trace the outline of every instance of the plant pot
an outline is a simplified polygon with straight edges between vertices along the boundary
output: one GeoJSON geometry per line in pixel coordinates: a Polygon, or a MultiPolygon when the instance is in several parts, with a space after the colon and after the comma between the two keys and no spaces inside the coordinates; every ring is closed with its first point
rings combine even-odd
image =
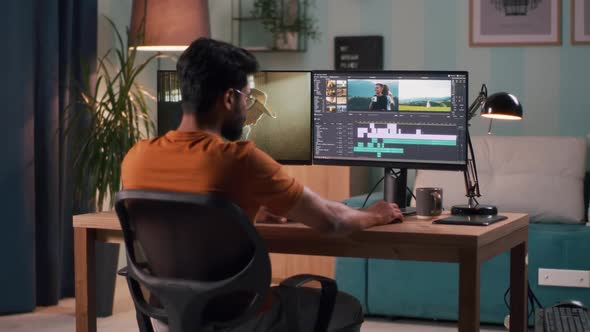
{"type": "Polygon", "coordinates": [[[280,32],[276,34],[276,39],[275,41],[276,49],[281,50],[297,50],[299,45],[299,32],[286,31],[284,32],[280,32]]]}

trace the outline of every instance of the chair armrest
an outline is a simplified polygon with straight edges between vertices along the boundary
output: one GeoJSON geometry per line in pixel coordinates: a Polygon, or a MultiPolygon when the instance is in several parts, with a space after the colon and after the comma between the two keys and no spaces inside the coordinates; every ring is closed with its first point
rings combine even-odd
{"type": "MultiPolygon", "coordinates": [[[[117,272],[118,275],[126,277],[129,288],[136,310],[139,311],[145,315],[158,319],[162,321],[167,321],[167,315],[164,309],[155,307],[148,303],[144,297],[141,289],[140,284],[132,275],[126,265],[117,272]]],[[[141,268],[147,267],[147,264],[138,264],[141,268]]]]}
{"type": "Polygon", "coordinates": [[[116,273],[120,276],[127,277],[128,275],[128,270],[127,266],[126,266],[122,268],[116,273]]]}
{"type": "Polygon", "coordinates": [[[316,281],[320,282],[321,286],[320,302],[318,308],[317,318],[314,330],[316,332],[326,332],[332,315],[338,290],[335,280],[321,276],[308,274],[302,274],[290,277],[282,281],[279,286],[284,289],[287,296],[287,303],[286,307],[287,321],[289,328],[289,332],[299,331],[298,322],[298,304],[297,289],[307,283],[312,281],[316,281]]]}
{"type": "Polygon", "coordinates": [[[326,285],[333,286],[337,292],[337,285],[335,280],[323,276],[308,274],[300,274],[298,275],[292,276],[288,278],[283,280],[280,284],[280,286],[293,287],[297,288],[302,286],[307,283],[313,281],[318,281],[322,284],[322,290],[326,285]]]}
{"type": "MultiPolygon", "coordinates": [[[[118,275],[126,277],[128,276],[128,267],[126,266],[122,268],[117,272],[118,275]]],[[[148,269],[149,272],[148,264],[146,263],[136,263],[137,266],[142,269],[148,269]]]]}

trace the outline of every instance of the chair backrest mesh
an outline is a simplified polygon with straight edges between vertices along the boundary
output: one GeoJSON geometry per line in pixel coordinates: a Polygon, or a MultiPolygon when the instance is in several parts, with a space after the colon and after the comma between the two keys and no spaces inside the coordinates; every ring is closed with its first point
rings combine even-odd
{"type": "MultiPolygon", "coordinates": [[[[255,246],[247,233],[236,219],[235,211],[183,202],[159,201],[147,199],[127,199],[125,204],[135,247],[141,248],[141,257],[134,258],[145,260],[152,274],[158,277],[202,281],[217,281],[232,277],[246,267],[254,255],[255,246]]],[[[209,321],[226,321],[238,316],[246,309],[256,294],[247,292],[220,294],[210,301],[203,314],[203,318],[209,321]]],[[[159,300],[151,298],[150,302],[159,307],[159,300]]]]}
{"type": "Polygon", "coordinates": [[[244,268],[252,257],[254,250],[254,245],[240,225],[231,218],[236,218],[221,209],[204,207],[185,203],[153,201],[145,200],[134,200],[127,203],[127,209],[136,240],[140,245],[154,276],[204,281],[212,281],[224,279],[233,275],[244,268]]]}

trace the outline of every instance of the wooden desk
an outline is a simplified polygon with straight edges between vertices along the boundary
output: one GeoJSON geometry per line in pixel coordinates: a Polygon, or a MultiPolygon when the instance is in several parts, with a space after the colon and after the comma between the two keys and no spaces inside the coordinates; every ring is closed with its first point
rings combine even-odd
{"type": "MultiPolygon", "coordinates": [[[[527,253],[528,219],[527,214],[504,213],[509,219],[486,227],[466,226],[432,225],[431,220],[420,220],[408,217],[404,223],[375,227],[352,235],[346,238],[327,237],[301,224],[261,225],[256,226],[271,252],[295,254],[358,257],[459,263],[459,331],[479,331],[480,319],[480,269],[481,263],[507,250],[511,251],[510,262],[511,312],[510,331],[526,332],[527,320],[527,275],[525,259],[527,253]]],[[[94,275],[95,262],[94,241],[122,242],[122,235],[117,217],[113,212],[74,216],[76,311],[76,332],[96,332],[96,295],[94,275]]]]}

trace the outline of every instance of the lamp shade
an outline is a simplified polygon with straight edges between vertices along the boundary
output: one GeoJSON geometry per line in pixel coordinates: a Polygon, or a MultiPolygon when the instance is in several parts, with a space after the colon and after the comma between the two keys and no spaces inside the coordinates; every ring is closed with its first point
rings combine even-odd
{"type": "Polygon", "coordinates": [[[129,38],[131,46],[137,40],[139,50],[164,51],[181,51],[187,48],[190,43],[200,37],[206,37],[210,36],[208,0],[133,0],[131,20],[131,28],[129,38]],[[138,40],[142,19],[145,19],[145,28],[142,40],[138,40]]]}
{"type": "Polygon", "coordinates": [[[519,120],[523,118],[523,111],[522,106],[518,99],[514,95],[504,92],[499,92],[487,97],[481,112],[481,116],[489,118],[507,120],[519,120]]]}

